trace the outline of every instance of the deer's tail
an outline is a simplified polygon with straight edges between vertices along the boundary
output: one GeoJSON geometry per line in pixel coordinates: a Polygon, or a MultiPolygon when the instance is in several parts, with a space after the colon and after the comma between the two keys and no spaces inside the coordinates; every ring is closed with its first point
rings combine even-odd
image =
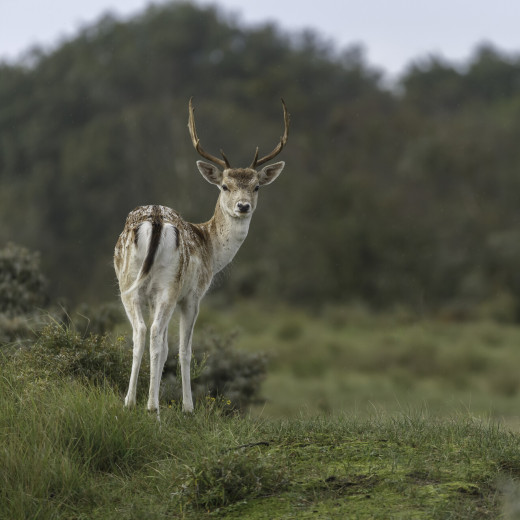
{"type": "MultiPolygon", "coordinates": [[[[129,288],[122,292],[122,296],[126,295],[138,289],[147,279],[153,265],[159,245],[161,241],[161,237],[163,226],[162,222],[155,220],[150,221],[151,227],[151,233],[139,233],[139,240],[143,239],[147,241],[147,252],[137,276],[133,284],[129,288]]],[[[141,227],[140,232],[142,229],[142,225],[141,227]]]]}

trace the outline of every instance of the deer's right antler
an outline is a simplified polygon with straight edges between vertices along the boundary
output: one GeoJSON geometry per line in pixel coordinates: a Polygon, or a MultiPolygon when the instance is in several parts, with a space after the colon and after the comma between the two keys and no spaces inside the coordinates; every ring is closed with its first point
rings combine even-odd
{"type": "Polygon", "coordinates": [[[284,100],[282,99],[283,110],[284,114],[284,133],[279,142],[272,152],[265,156],[259,159],[258,156],[259,150],[257,146],[255,154],[253,161],[249,167],[255,169],[258,165],[259,166],[272,159],[281,152],[287,141],[288,137],[289,126],[290,120],[290,115],[287,110],[284,100]]]}

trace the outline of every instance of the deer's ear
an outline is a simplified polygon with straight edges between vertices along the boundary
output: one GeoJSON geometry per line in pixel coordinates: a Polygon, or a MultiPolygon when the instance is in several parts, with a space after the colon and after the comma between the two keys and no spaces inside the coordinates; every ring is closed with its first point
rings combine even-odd
{"type": "Polygon", "coordinates": [[[197,166],[200,172],[207,181],[213,184],[220,185],[222,180],[222,172],[215,166],[209,163],[202,161],[197,161],[197,166]]]}
{"type": "Polygon", "coordinates": [[[279,175],[282,171],[285,165],[285,161],[282,161],[266,166],[259,172],[259,185],[265,185],[269,184],[275,180],[279,175]]]}

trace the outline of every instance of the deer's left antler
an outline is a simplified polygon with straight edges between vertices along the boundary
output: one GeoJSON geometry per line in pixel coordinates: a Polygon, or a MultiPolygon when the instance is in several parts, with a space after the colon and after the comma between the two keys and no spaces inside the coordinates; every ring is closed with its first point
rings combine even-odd
{"type": "Polygon", "coordinates": [[[200,140],[197,135],[195,124],[194,115],[194,111],[192,103],[192,98],[190,98],[189,103],[189,119],[188,126],[193,145],[199,154],[203,157],[214,163],[219,165],[225,169],[230,168],[230,164],[222,149],[221,152],[223,159],[219,158],[210,154],[203,149],[200,143],[200,140]]]}

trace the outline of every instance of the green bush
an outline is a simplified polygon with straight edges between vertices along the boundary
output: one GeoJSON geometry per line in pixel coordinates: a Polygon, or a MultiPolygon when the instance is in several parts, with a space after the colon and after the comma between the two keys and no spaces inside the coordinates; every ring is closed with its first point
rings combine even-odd
{"type": "Polygon", "coordinates": [[[6,247],[0,250],[0,313],[11,317],[23,314],[28,314],[45,305],[48,300],[46,291],[48,283],[40,268],[40,255],[36,252],[32,252],[25,248],[9,242],[6,247]]]}
{"type": "Polygon", "coordinates": [[[14,343],[31,337],[35,328],[39,326],[39,309],[46,306],[48,302],[47,290],[48,284],[47,280],[40,270],[40,255],[36,252],[32,252],[25,248],[9,242],[0,252],[0,343],[14,343]]]}
{"type": "MultiPolygon", "coordinates": [[[[233,337],[223,337],[210,330],[205,330],[200,338],[193,348],[192,365],[192,389],[195,400],[209,397],[217,399],[222,398],[231,402],[230,406],[234,409],[244,411],[249,405],[259,401],[260,387],[266,375],[267,363],[266,355],[262,353],[250,353],[238,350],[233,345],[233,337]]],[[[179,360],[178,356],[171,355],[166,363],[163,376],[164,380],[162,395],[166,401],[177,401],[181,399],[181,384],[179,360]]]]}
{"type": "Polygon", "coordinates": [[[0,314],[0,343],[7,344],[13,344],[27,339],[34,336],[33,331],[38,325],[38,320],[36,317],[20,315],[22,316],[9,316],[5,314],[0,314]]]}
{"type": "Polygon", "coordinates": [[[103,303],[94,307],[84,303],[77,307],[75,314],[82,318],[86,321],[85,329],[94,334],[98,334],[102,335],[113,331],[115,327],[126,320],[123,308],[120,302],[103,303]]]}
{"type": "MultiPolygon", "coordinates": [[[[20,377],[26,377],[32,380],[61,380],[66,379],[87,381],[96,385],[108,384],[118,391],[123,392],[127,387],[132,359],[131,351],[123,346],[125,338],[121,336],[114,340],[108,335],[91,334],[84,336],[77,331],[74,326],[51,320],[37,335],[36,340],[31,344],[19,348],[11,355],[12,361],[18,365],[20,377]]],[[[147,371],[146,363],[143,363],[142,373],[147,371]]]]}

